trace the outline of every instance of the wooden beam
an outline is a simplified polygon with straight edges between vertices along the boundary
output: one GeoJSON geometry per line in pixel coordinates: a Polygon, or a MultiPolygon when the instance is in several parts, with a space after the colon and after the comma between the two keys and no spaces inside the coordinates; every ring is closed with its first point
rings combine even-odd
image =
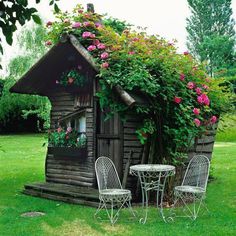
{"type": "Polygon", "coordinates": [[[77,38],[73,35],[69,35],[69,38],[71,43],[75,48],[87,61],[93,68],[96,72],[99,72],[99,70],[96,64],[95,63],[93,58],[88,52],[80,43],[77,38]]]}
{"type": "Polygon", "coordinates": [[[124,90],[123,89],[121,86],[118,85],[114,87],[114,89],[119,95],[121,99],[126,105],[130,107],[134,105],[136,101],[124,90]]]}

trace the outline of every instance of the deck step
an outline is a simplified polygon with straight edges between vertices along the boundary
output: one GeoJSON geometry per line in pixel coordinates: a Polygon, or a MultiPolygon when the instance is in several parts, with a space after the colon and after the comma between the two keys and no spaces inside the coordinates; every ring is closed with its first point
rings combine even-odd
{"type": "Polygon", "coordinates": [[[81,187],[63,184],[54,183],[48,182],[44,182],[46,183],[40,183],[26,184],[23,193],[34,196],[39,197],[60,201],[76,204],[87,205],[87,206],[98,207],[99,202],[98,191],[99,190],[85,187],[81,187]]]}

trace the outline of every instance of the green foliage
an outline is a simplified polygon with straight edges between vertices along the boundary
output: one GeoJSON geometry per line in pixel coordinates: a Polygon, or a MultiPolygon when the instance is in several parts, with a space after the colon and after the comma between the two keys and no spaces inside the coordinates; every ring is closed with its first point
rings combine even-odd
{"type": "Polygon", "coordinates": [[[33,115],[38,117],[38,119],[44,121],[44,129],[49,127],[50,120],[49,116],[51,107],[50,103],[46,97],[33,96],[11,93],[10,94],[9,90],[14,84],[35,62],[45,51],[45,47],[43,41],[43,37],[45,36],[45,32],[42,27],[39,26],[32,29],[23,29],[18,38],[19,46],[21,50],[22,55],[17,56],[11,60],[8,66],[8,76],[4,80],[4,85],[0,99],[0,118],[1,128],[5,130],[9,129],[13,129],[7,125],[15,120],[17,124],[21,119],[22,116],[25,119],[33,115]]]}
{"type": "Polygon", "coordinates": [[[116,18],[110,17],[103,19],[103,24],[108,27],[108,26],[112,28],[113,30],[119,34],[121,34],[125,29],[129,29],[131,26],[130,24],[125,21],[122,21],[116,18]]]}
{"type": "MultiPolygon", "coordinates": [[[[236,167],[236,143],[216,143],[211,164],[214,169],[214,180],[209,183],[207,188],[206,203],[210,213],[206,213],[203,208],[197,221],[186,220],[186,218],[179,217],[175,222],[167,224],[159,218],[156,207],[151,204],[148,210],[148,220],[146,224],[140,224],[138,220],[139,218],[131,223],[126,223],[130,216],[130,212],[125,208],[115,226],[111,226],[107,220],[94,220],[93,216],[96,210],[95,208],[79,205],[65,203],[26,195],[22,193],[23,187],[26,183],[45,182],[45,162],[46,148],[41,146],[44,141],[43,135],[5,135],[0,137],[0,141],[1,145],[5,151],[0,153],[0,180],[1,184],[0,205],[1,212],[0,223],[0,228],[1,236],[35,236],[58,235],[62,236],[69,235],[90,235],[103,236],[107,235],[118,236],[164,235],[173,236],[180,236],[184,235],[197,236],[203,235],[214,236],[219,236],[224,235],[231,236],[235,235],[236,227],[235,222],[236,210],[235,199],[236,191],[235,187],[236,183],[235,173],[236,167]],[[41,211],[47,214],[42,217],[26,218],[20,217],[21,214],[30,211],[41,211]]],[[[143,215],[142,207],[138,205],[133,205],[134,209],[140,216],[143,215]]],[[[169,216],[170,208],[164,209],[165,215],[169,216]]],[[[106,213],[104,209],[104,218],[107,219],[106,213]]]]}
{"type": "MultiPolygon", "coordinates": [[[[4,0],[0,1],[0,10],[1,8],[0,17],[0,27],[4,36],[5,36],[6,42],[10,45],[12,44],[13,40],[13,34],[17,29],[17,23],[19,23],[22,27],[28,20],[29,22],[32,18],[35,23],[40,24],[41,24],[41,20],[39,16],[37,14],[37,9],[32,7],[28,7],[28,0],[19,0],[15,1],[4,0]]],[[[58,7],[56,2],[60,0],[50,0],[50,5],[53,5],[56,12],[59,12],[60,9],[58,7]]],[[[0,42],[0,52],[3,53],[1,42],[1,39],[0,42]]],[[[36,4],[40,3],[41,0],[35,0],[36,4]]]]}
{"type": "Polygon", "coordinates": [[[182,55],[176,53],[175,47],[164,39],[154,35],[150,36],[143,32],[137,32],[126,29],[119,34],[112,27],[104,25],[98,24],[98,22],[104,23],[100,15],[82,11],[79,4],[72,14],[68,13],[59,13],[55,22],[51,22],[49,28],[48,39],[56,43],[61,36],[70,33],[75,35],[81,43],[91,54],[100,69],[100,81],[101,89],[97,95],[100,99],[100,104],[102,108],[109,108],[110,114],[119,113],[124,116],[127,112],[131,111],[136,115],[143,119],[143,125],[137,130],[137,134],[143,144],[147,139],[152,140],[152,149],[155,156],[154,162],[181,163],[182,159],[195,137],[204,133],[206,129],[210,128],[211,124],[215,123],[220,113],[230,108],[231,93],[227,87],[222,85],[222,80],[215,81],[209,79],[203,65],[197,62],[190,54],[186,52],[182,55]],[[118,99],[116,94],[112,88],[118,85],[126,91],[138,92],[147,102],[145,107],[141,104],[137,103],[133,108],[129,108],[118,99]]]}
{"type": "Polygon", "coordinates": [[[234,27],[235,23],[232,17],[232,11],[231,4],[232,0],[217,0],[213,1],[209,0],[188,0],[189,6],[191,10],[192,14],[187,20],[188,42],[187,44],[190,51],[193,55],[201,61],[205,61],[207,64],[208,73],[212,76],[214,75],[214,72],[220,68],[227,68],[232,65],[234,60],[235,32],[234,27]]]}
{"type": "Polygon", "coordinates": [[[63,73],[60,80],[59,79],[58,83],[63,85],[64,86],[76,85],[80,87],[84,86],[85,82],[86,82],[86,78],[82,75],[75,69],[73,69],[63,73]]]}
{"type": "Polygon", "coordinates": [[[54,147],[76,147],[81,148],[86,146],[86,137],[84,134],[80,134],[75,130],[70,129],[72,128],[67,128],[67,130],[63,130],[62,128],[58,128],[57,130],[53,131],[49,131],[48,136],[48,145],[54,147]]]}

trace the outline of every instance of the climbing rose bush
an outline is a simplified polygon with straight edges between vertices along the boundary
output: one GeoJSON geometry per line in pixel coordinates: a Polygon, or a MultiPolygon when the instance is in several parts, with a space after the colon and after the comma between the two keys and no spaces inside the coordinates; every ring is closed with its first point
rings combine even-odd
{"type": "Polygon", "coordinates": [[[177,53],[173,42],[169,42],[157,35],[147,35],[146,32],[137,32],[128,27],[121,32],[110,20],[110,25],[106,23],[102,16],[89,12],[85,12],[80,4],[70,13],[58,13],[56,21],[47,23],[48,32],[47,45],[58,43],[61,37],[70,34],[75,35],[81,43],[93,57],[100,71],[99,75],[100,79],[101,89],[97,95],[100,99],[101,107],[110,107],[110,114],[114,113],[118,113],[125,118],[126,114],[131,112],[137,115],[142,120],[142,124],[136,132],[142,144],[146,142],[152,143],[152,151],[156,161],[160,162],[177,163],[182,161],[182,155],[191,145],[194,138],[203,134],[212,124],[216,123],[221,113],[230,108],[230,98],[231,94],[226,86],[222,86],[224,79],[217,80],[209,78],[205,70],[204,65],[200,64],[186,51],[181,54],[177,53]],[[123,89],[131,94],[136,93],[143,99],[143,103],[136,103],[136,105],[130,108],[119,100],[113,89],[117,85],[121,86],[123,89]]]}

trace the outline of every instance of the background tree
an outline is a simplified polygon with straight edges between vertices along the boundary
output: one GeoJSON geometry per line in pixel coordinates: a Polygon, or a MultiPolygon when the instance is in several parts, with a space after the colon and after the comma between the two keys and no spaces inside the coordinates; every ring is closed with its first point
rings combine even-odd
{"type": "MultiPolygon", "coordinates": [[[[32,18],[37,24],[41,24],[41,20],[39,16],[37,14],[37,9],[33,7],[29,7],[28,2],[28,0],[1,0],[0,3],[0,27],[4,36],[5,36],[6,40],[6,42],[10,45],[12,44],[13,40],[13,34],[17,29],[17,23],[19,23],[22,27],[28,20],[29,22],[32,18]]],[[[54,10],[58,13],[59,9],[56,3],[56,2],[60,0],[50,0],[48,5],[52,5],[54,6],[54,10]]],[[[0,39],[0,52],[3,53],[3,49],[1,43],[1,37],[0,39]]],[[[41,0],[34,0],[37,4],[41,2],[41,0]]]]}
{"type": "Polygon", "coordinates": [[[213,76],[214,72],[221,68],[230,68],[235,62],[235,55],[234,51],[235,41],[235,34],[234,27],[235,23],[232,16],[231,0],[187,0],[192,14],[187,20],[187,33],[188,31],[187,44],[188,48],[191,53],[202,62],[205,61],[207,64],[208,71],[211,76],[213,76]]]}
{"type": "Polygon", "coordinates": [[[37,61],[46,51],[44,44],[45,31],[43,27],[39,26],[32,28],[27,26],[19,33],[18,42],[18,47],[20,50],[20,55],[17,56],[10,61],[8,67],[8,76],[4,78],[4,84],[0,98],[0,132],[32,131],[36,131],[38,127],[37,128],[37,123],[42,123],[38,126],[47,126],[49,122],[50,103],[47,98],[38,96],[34,96],[10,93],[9,88],[37,61]],[[27,122],[27,126],[23,125],[27,122]],[[27,131],[26,128],[30,128],[27,131]]]}

